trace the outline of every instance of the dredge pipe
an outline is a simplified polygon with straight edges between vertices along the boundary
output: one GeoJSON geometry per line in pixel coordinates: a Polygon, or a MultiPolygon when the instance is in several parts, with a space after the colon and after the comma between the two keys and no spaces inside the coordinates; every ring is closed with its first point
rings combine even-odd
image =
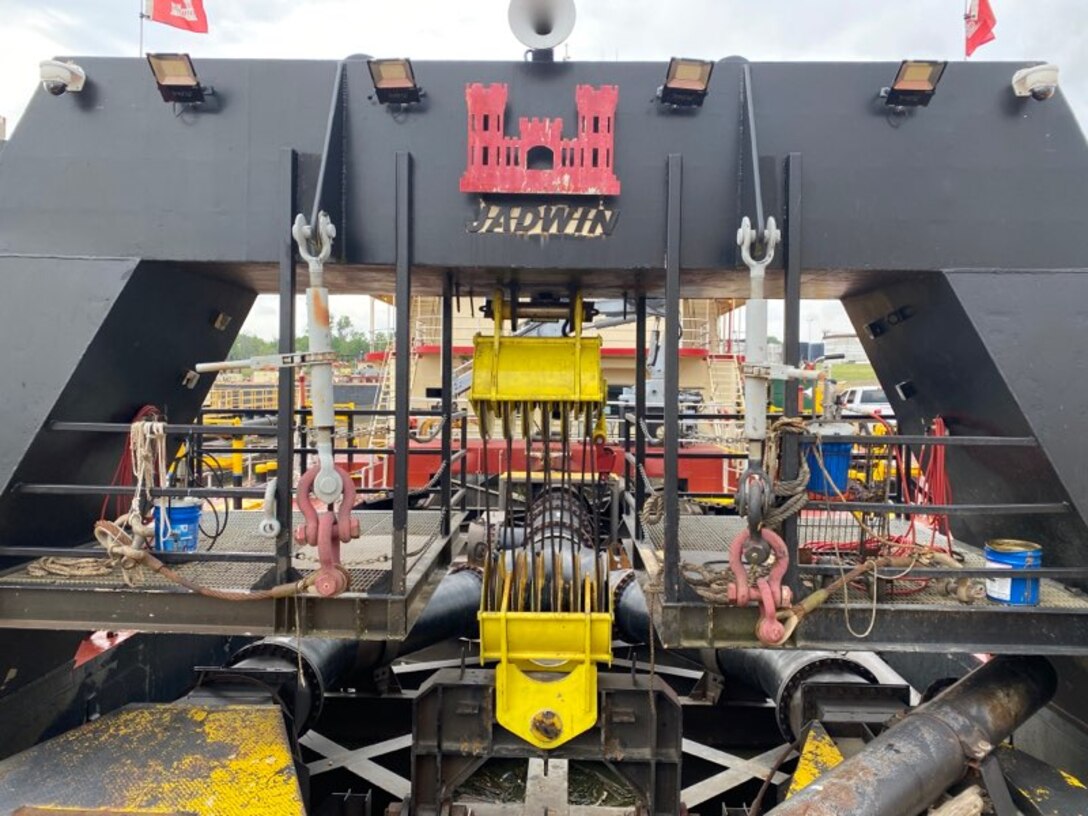
{"type": "Polygon", "coordinates": [[[452,570],[441,581],[405,639],[396,650],[397,654],[406,654],[454,637],[475,637],[478,630],[477,614],[479,610],[482,588],[482,574],[478,569],[466,566],[452,570]]]}
{"type": "Polygon", "coordinates": [[[452,570],[443,578],[406,639],[402,643],[328,639],[316,637],[268,637],[245,646],[234,653],[226,665],[232,668],[263,671],[276,670],[291,673],[289,693],[280,693],[281,701],[294,721],[297,734],[304,734],[320,717],[326,693],[356,672],[391,662],[396,656],[418,650],[452,637],[475,636],[482,581],[479,571],[471,567],[452,570]],[[300,666],[303,682],[297,682],[300,666]]]}
{"type": "Polygon", "coordinates": [[[854,755],[770,812],[776,816],[914,816],[928,807],[966,772],[968,762],[981,760],[1052,698],[1056,688],[1056,672],[1044,657],[997,656],[963,678],[933,700],[917,708],[854,755]]]}
{"type": "Polygon", "coordinates": [[[292,694],[281,695],[283,704],[287,707],[299,735],[308,730],[320,715],[326,691],[333,687],[359,663],[361,643],[353,640],[336,640],[310,637],[298,638],[274,636],[251,643],[234,653],[226,665],[240,669],[279,670],[292,672],[292,694]],[[299,684],[297,678],[300,666],[304,683],[299,684]]]}
{"type": "Polygon", "coordinates": [[[802,689],[807,682],[855,683],[859,682],[876,683],[878,679],[869,668],[843,654],[825,651],[753,649],[720,649],[715,654],[715,661],[723,676],[758,688],[770,698],[775,705],[777,725],[786,742],[792,742],[800,736],[805,724],[802,720],[802,689]]]}
{"type": "Polygon", "coordinates": [[[609,576],[612,598],[615,630],[622,640],[630,644],[640,644],[648,642],[651,635],[651,620],[645,595],[633,570],[612,571],[609,576]]]}

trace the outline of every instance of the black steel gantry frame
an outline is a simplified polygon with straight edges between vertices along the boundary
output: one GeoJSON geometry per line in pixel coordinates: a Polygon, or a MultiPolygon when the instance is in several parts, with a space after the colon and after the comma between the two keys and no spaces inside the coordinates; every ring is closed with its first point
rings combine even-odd
{"type": "MultiPolygon", "coordinates": [[[[454,507],[465,508],[467,443],[462,421],[460,450],[453,451],[453,422],[464,415],[455,412],[452,391],[452,301],[458,286],[457,270],[442,272],[442,392],[440,409],[412,410],[407,386],[411,332],[406,311],[397,328],[397,400],[393,411],[350,411],[348,417],[394,415],[396,463],[389,591],[330,599],[306,598],[236,604],[173,590],[128,588],[62,587],[10,582],[0,575],[5,626],[79,628],[95,627],[197,632],[312,633],[383,640],[401,638],[410,626],[410,610],[420,608],[449,555],[450,539],[457,534],[454,507]],[[409,420],[421,416],[440,416],[444,422],[439,449],[444,468],[434,492],[440,497],[442,545],[418,569],[409,567],[406,550],[410,497],[407,481],[408,456],[426,452],[410,446],[409,420]]],[[[673,152],[665,161],[667,200],[663,278],[651,283],[645,270],[637,273],[635,414],[624,416],[625,450],[636,543],[645,539],[640,516],[648,492],[642,476],[648,458],[664,457],[665,536],[662,592],[654,604],[658,630],[666,646],[752,645],[755,610],[708,606],[688,593],[680,568],[680,499],[715,496],[679,490],[679,461],[713,454],[681,451],[678,434],[683,421],[739,417],[684,412],[676,400],[664,401],[665,449],[651,451],[641,419],[646,416],[646,293],[664,283],[666,306],[664,347],[666,388],[675,394],[679,384],[683,156],[673,152]]],[[[1088,638],[1088,608],[1006,608],[882,604],[867,647],[892,649],[957,644],[966,649],[1076,653],[1088,638]]],[[[783,249],[786,287],[786,363],[798,363],[801,257],[802,158],[791,152],[782,167],[786,194],[783,249]]],[[[282,207],[277,213],[281,352],[293,351],[297,257],[289,233],[290,220],[299,209],[299,155],[284,149],[280,163],[282,207]]],[[[238,429],[197,425],[171,425],[173,434],[274,436],[279,474],[291,474],[313,451],[304,441],[296,442],[296,422],[307,413],[293,404],[293,375],[282,371],[276,426],[238,429]]],[[[412,290],[412,155],[404,150],[395,154],[395,289],[399,304],[409,304],[412,290]]],[[[280,536],[271,552],[163,554],[168,563],[191,561],[269,563],[268,584],[291,578],[291,479],[279,483],[280,536]]],[[[799,646],[856,648],[841,624],[842,606],[831,602],[808,618],[798,634],[799,646]]],[[[747,71],[745,77],[749,195],[759,225],[763,222],[764,167],[754,126],[754,97],[747,71]]],[[[1070,509],[1064,501],[959,506],[945,508],[894,506],[894,513],[1064,513],[1070,509]]],[[[313,213],[323,206],[338,214],[335,190],[323,191],[322,182],[336,175],[340,105],[334,103],[313,213]]],[[[1037,445],[1035,438],[946,437],[942,439],[900,436],[881,441],[906,447],[922,445],[1037,445]]],[[[104,485],[34,484],[13,485],[12,492],[64,495],[119,495],[125,490],[104,485]]],[[[159,495],[258,499],[263,490],[232,487],[161,489],[159,495]]],[[[63,547],[0,547],[0,558],[84,555],[95,550],[63,547]]],[[[1021,574],[1078,582],[1088,577],[1088,568],[1042,568],[1021,574]]],[[[822,567],[797,564],[795,556],[786,582],[800,595],[802,574],[818,574],[822,567]]],[[[790,437],[784,447],[786,476],[796,470],[802,440],[790,437]]],[[[97,424],[57,421],[48,424],[45,432],[92,431],[97,424]]],[[[986,577],[984,568],[942,573],[917,569],[918,577],[986,577]]],[[[384,449],[355,447],[353,440],[336,452],[349,456],[389,452],[384,449]]],[[[861,502],[836,505],[836,509],[872,512],[888,508],[861,502]]],[[[786,388],[787,415],[797,414],[796,388],[786,388]]],[[[98,431],[123,433],[128,426],[98,422],[98,431]]],[[[790,554],[797,556],[796,530],[785,529],[790,554]]],[[[340,97],[341,70],[333,97],[340,97]]]]}
{"type": "MultiPolygon", "coordinates": [[[[360,494],[392,493],[393,521],[388,590],[324,598],[309,595],[238,603],[212,598],[180,589],[51,585],[0,580],[0,591],[6,599],[1,624],[23,628],[118,628],[217,634],[308,634],[376,640],[403,639],[445,570],[456,538],[467,495],[467,422],[462,421],[458,451],[453,450],[453,422],[466,416],[454,410],[452,390],[453,276],[447,272],[442,294],[442,392],[439,409],[413,410],[410,401],[411,195],[411,155],[404,151],[396,153],[396,225],[395,294],[402,313],[397,321],[395,367],[396,388],[394,409],[338,409],[351,425],[356,417],[392,416],[394,421],[394,483],[392,488],[360,488],[360,494]],[[409,507],[413,492],[408,485],[408,456],[437,454],[442,463],[437,485],[427,491],[440,497],[440,533],[418,560],[408,564],[409,507]],[[410,420],[419,417],[439,417],[442,425],[438,450],[411,447],[410,420]],[[458,491],[453,492],[454,476],[459,476],[458,491]]],[[[316,451],[305,442],[305,419],[311,412],[294,404],[294,370],[280,369],[275,426],[211,426],[204,424],[167,424],[167,433],[174,439],[191,435],[202,453],[275,453],[277,466],[277,517],[281,530],[270,552],[185,552],[155,553],[165,563],[268,563],[268,570],[256,588],[293,581],[297,576],[292,568],[293,477],[298,463],[305,470],[307,456],[316,451]],[[205,446],[204,436],[274,438],[276,447],[205,446]]],[[[296,324],[297,256],[289,228],[299,208],[299,155],[291,148],[280,153],[282,239],[279,249],[279,352],[293,354],[296,324]]],[[[129,495],[132,489],[105,485],[26,483],[13,486],[13,493],[60,495],[129,495]]],[[[240,499],[264,497],[264,488],[222,487],[152,488],[151,496],[240,499]]],[[[0,559],[84,557],[95,554],[95,547],[0,547],[0,559]]],[[[51,421],[48,432],[128,433],[128,424],[51,421]]],[[[387,448],[358,447],[353,436],[333,452],[349,456],[391,453],[387,448]]],[[[231,414],[268,415],[270,411],[232,409],[231,414]]],[[[320,184],[313,207],[314,218],[322,206],[320,184]]],[[[335,112],[330,118],[330,135],[339,125],[335,112]]]]}
{"type": "MultiPolygon", "coordinates": [[[[665,399],[663,451],[648,453],[645,432],[645,296],[636,298],[636,363],[635,412],[623,416],[627,520],[647,570],[660,572],[661,590],[649,598],[657,630],[665,647],[681,648],[757,645],[753,634],[758,610],[710,604],[698,598],[681,577],[680,498],[733,498],[730,494],[680,491],[679,460],[689,458],[746,459],[746,454],[680,451],[681,422],[693,420],[743,419],[743,415],[681,412],[678,400],[665,399]],[[642,546],[646,537],[641,514],[647,498],[645,461],[658,457],[665,459],[660,489],[664,496],[663,556],[657,560],[651,547],[642,546]]],[[[1088,631],[1088,605],[1080,604],[1052,608],[977,606],[954,604],[886,603],[881,598],[870,635],[862,641],[851,636],[843,622],[846,606],[838,602],[827,603],[808,616],[794,637],[799,647],[840,649],[865,648],[894,650],[955,645],[964,649],[1015,653],[1077,654],[1088,631]]],[[[666,167],[664,379],[666,394],[679,393],[682,155],[669,154],[666,167]]],[[[790,152],[782,167],[785,195],[782,245],[785,301],[784,362],[795,367],[800,363],[801,243],[802,155],[790,152]]],[[[929,506],[845,501],[828,505],[832,509],[850,512],[959,515],[974,514],[1012,515],[1066,513],[1072,510],[1066,501],[929,506]]],[[[1036,438],[969,436],[938,437],[903,435],[876,437],[862,435],[840,437],[851,444],[879,443],[901,447],[905,462],[920,445],[1036,447],[1036,438]]],[[[763,183],[750,70],[745,66],[743,92],[751,202],[760,234],[764,230],[763,183]]],[[[797,517],[784,523],[783,533],[790,556],[790,568],[783,580],[798,600],[806,591],[800,577],[838,574],[835,567],[799,564],[797,517]]],[[[921,578],[984,578],[1008,574],[999,568],[917,568],[911,574],[921,578]]],[[[783,478],[794,478],[799,471],[802,445],[815,439],[789,433],[783,443],[783,478]]],[[[1017,573],[1023,576],[1084,583],[1088,568],[1039,568],[1017,573]]],[[[785,390],[784,416],[801,417],[797,380],[789,381],[785,390]]]]}

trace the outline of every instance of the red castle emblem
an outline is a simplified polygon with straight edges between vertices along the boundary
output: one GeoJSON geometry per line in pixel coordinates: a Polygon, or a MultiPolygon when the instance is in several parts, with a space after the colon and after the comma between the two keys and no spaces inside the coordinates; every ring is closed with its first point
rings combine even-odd
{"type": "Polygon", "coordinates": [[[505,115],[508,87],[504,82],[487,85],[473,83],[466,86],[466,100],[468,112],[468,144],[467,167],[460,180],[460,191],[467,193],[554,194],[610,196],[619,194],[621,186],[614,170],[614,141],[615,115],[619,90],[617,85],[576,86],[577,134],[576,138],[563,138],[563,119],[518,118],[519,136],[506,136],[505,115]]]}

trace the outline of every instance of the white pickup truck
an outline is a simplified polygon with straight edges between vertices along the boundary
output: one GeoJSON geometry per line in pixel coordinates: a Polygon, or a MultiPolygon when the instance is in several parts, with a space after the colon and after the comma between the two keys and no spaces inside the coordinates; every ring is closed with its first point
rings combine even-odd
{"type": "Polygon", "coordinates": [[[878,414],[885,418],[893,418],[894,414],[883,390],[880,386],[858,386],[849,388],[839,395],[836,401],[841,405],[843,417],[868,417],[874,414],[878,414]]]}

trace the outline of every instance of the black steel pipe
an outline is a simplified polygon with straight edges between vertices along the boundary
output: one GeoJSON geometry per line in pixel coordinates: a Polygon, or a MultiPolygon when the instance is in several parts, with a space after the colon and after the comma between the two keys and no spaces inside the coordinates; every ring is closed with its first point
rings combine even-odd
{"type": "Polygon", "coordinates": [[[715,664],[726,679],[739,681],[759,689],[769,697],[775,706],[777,723],[784,740],[791,742],[801,735],[805,724],[802,720],[801,701],[803,687],[808,682],[877,683],[877,678],[868,668],[844,654],[825,651],[750,649],[720,649],[715,654],[715,664]]]}
{"type": "Polygon", "coordinates": [[[298,638],[274,636],[251,643],[237,651],[228,662],[229,667],[241,670],[250,669],[264,670],[277,669],[298,673],[300,668],[304,682],[294,681],[293,695],[280,695],[295,723],[296,733],[300,735],[309,729],[321,714],[325,693],[336,686],[360,661],[360,641],[327,639],[311,637],[298,638]]]}
{"type": "Polygon", "coordinates": [[[980,761],[1052,698],[1056,688],[1056,673],[1046,658],[999,656],[982,665],[928,703],[918,707],[852,757],[820,777],[818,784],[811,785],[771,811],[774,816],[914,816],[924,810],[964,775],[969,761],[980,761]]]}
{"type": "Polygon", "coordinates": [[[650,613],[645,595],[633,570],[611,572],[609,578],[613,604],[614,626],[616,632],[622,640],[630,644],[639,644],[648,642],[652,634],[650,613]]]}
{"type": "Polygon", "coordinates": [[[477,614],[479,609],[482,589],[482,576],[479,570],[472,568],[462,568],[452,571],[444,577],[435,590],[426,606],[397,650],[397,654],[406,654],[454,637],[475,637],[478,630],[477,614]]]}

